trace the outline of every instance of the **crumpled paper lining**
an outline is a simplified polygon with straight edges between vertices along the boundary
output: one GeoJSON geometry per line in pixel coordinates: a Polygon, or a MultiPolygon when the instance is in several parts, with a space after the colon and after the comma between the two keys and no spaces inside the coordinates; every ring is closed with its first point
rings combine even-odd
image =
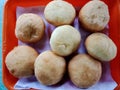
{"type": "MultiPolygon", "coordinates": [[[[99,81],[99,82],[87,89],[80,89],[78,88],[74,85],[73,84],[70,80],[68,75],[65,75],[60,83],[57,84],[52,86],[45,86],[41,84],[36,80],[35,76],[34,76],[27,78],[20,78],[17,82],[14,87],[16,89],[28,89],[32,88],[44,90],[113,90],[117,85],[113,79],[112,79],[109,66],[109,62],[102,62],[102,75],[100,80],[99,81]]],[[[30,44],[24,43],[20,41],[18,41],[18,45],[28,45],[34,48],[39,52],[37,53],[40,53],[46,50],[50,50],[51,49],[49,43],[50,36],[52,32],[55,28],[56,27],[52,25],[47,22],[44,18],[44,13],[43,15],[44,10],[44,6],[38,6],[34,7],[26,7],[28,8],[21,7],[17,7],[16,12],[17,19],[21,14],[26,13],[34,13],[40,15],[43,19],[45,23],[46,27],[44,36],[43,37],[39,42],[30,44]]],[[[75,19],[73,23],[71,25],[75,27],[76,29],[80,31],[82,39],[79,49],[78,48],[77,53],[86,53],[86,48],[85,50],[84,42],[86,38],[90,33],[91,35],[91,33],[84,30],[83,29],[79,23],[77,16],[78,16],[78,11],[79,13],[80,8],[77,7],[76,10],[77,14],[75,19]]],[[[108,27],[109,29],[108,25],[102,33],[104,33],[108,35],[109,33],[108,27]]]]}

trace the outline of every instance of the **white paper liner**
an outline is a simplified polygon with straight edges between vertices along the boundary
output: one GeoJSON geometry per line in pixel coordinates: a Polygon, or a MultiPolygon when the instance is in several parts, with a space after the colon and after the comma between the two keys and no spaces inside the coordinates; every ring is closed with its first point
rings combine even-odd
{"type": "MultiPolygon", "coordinates": [[[[36,80],[35,76],[34,76],[27,78],[20,78],[17,82],[14,87],[16,89],[28,89],[32,88],[44,90],[113,90],[117,85],[113,79],[112,79],[109,66],[109,62],[102,62],[102,75],[100,81],[91,87],[87,89],[80,89],[78,88],[69,80],[68,75],[64,76],[63,80],[61,81],[64,81],[56,85],[52,86],[45,86],[41,84],[36,80]]],[[[50,36],[52,32],[55,28],[56,27],[52,25],[47,22],[44,18],[43,12],[44,10],[44,6],[38,6],[34,7],[26,7],[28,8],[21,7],[17,7],[16,11],[17,19],[21,14],[26,13],[34,13],[40,15],[43,19],[45,23],[46,27],[44,37],[39,42],[32,44],[27,44],[20,41],[17,43],[20,45],[28,45],[34,48],[40,53],[46,50],[50,50],[50,47],[49,42],[50,36]]],[[[85,50],[84,42],[86,38],[90,33],[91,35],[91,33],[86,31],[82,29],[80,25],[77,17],[76,17],[72,25],[73,26],[79,31],[80,31],[82,39],[80,46],[77,52],[78,53],[86,53],[86,48],[85,50]]],[[[104,29],[103,33],[108,34],[109,34],[108,27],[108,25],[105,30],[104,29]]],[[[76,8],[77,12],[81,9],[80,8],[76,8]]]]}

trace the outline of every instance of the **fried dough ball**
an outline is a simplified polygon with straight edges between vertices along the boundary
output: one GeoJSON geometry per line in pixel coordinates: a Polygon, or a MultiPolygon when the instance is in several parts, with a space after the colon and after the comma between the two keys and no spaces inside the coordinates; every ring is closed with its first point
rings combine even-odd
{"type": "Polygon", "coordinates": [[[33,75],[34,75],[34,64],[36,57],[37,59],[38,54],[32,47],[28,46],[18,46],[16,47],[7,54],[5,61],[7,67],[10,73],[14,76],[18,78],[25,77],[29,77],[33,75]]]}
{"type": "Polygon", "coordinates": [[[41,84],[46,85],[53,85],[59,82],[62,78],[65,72],[66,64],[66,63],[63,57],[58,56],[54,53],[51,51],[45,51],[41,53],[37,58],[35,62],[35,66],[34,64],[35,70],[35,75],[37,79],[41,84]]]}
{"type": "Polygon", "coordinates": [[[52,51],[61,56],[65,56],[69,55],[74,52],[74,51],[78,49],[81,39],[81,35],[80,32],[73,27],[69,25],[62,25],[64,26],[60,26],[55,29],[52,33],[50,40],[50,44],[52,51]]]}
{"type": "Polygon", "coordinates": [[[108,23],[110,18],[109,13],[108,7],[103,1],[97,0],[93,0],[91,1],[90,1],[84,5],[81,9],[79,13],[79,19],[81,23],[84,27],[85,28],[90,31],[95,32],[100,31],[104,29],[108,23]]]}
{"type": "Polygon", "coordinates": [[[36,14],[30,13],[26,13],[21,15],[20,15],[17,20],[16,23],[15,34],[18,39],[26,43],[31,43],[38,42],[43,36],[45,28],[45,25],[41,17],[36,14]]]}
{"type": "Polygon", "coordinates": [[[68,67],[69,74],[70,78],[74,85],[75,85],[80,88],[88,88],[97,83],[100,79],[102,71],[102,67],[100,62],[94,59],[88,55],[86,54],[79,54],[75,56],[70,60],[68,67]]]}
{"type": "Polygon", "coordinates": [[[59,0],[55,0],[50,2],[49,2],[45,8],[44,13],[46,20],[50,23],[56,26],[64,25],[69,24],[71,24],[73,21],[76,15],[75,8],[72,6],[73,5],[65,1],[59,0]]]}
{"type": "Polygon", "coordinates": [[[85,43],[86,48],[88,53],[95,58],[102,61],[110,61],[116,57],[117,52],[117,48],[115,44],[106,34],[100,33],[94,33],[90,35],[89,35],[86,40],[85,43]]]}

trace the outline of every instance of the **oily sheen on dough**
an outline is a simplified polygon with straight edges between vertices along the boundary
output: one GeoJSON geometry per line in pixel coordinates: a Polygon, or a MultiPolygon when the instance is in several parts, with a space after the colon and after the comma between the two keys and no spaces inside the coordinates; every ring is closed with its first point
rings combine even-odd
{"type": "Polygon", "coordinates": [[[18,46],[16,47],[7,54],[5,61],[7,67],[10,73],[14,76],[18,78],[26,77],[30,77],[30,76],[34,75],[34,64],[36,57],[37,59],[38,54],[32,47],[28,46],[18,46]]]}
{"type": "Polygon", "coordinates": [[[75,85],[80,88],[88,88],[92,86],[97,83],[100,79],[102,71],[102,67],[100,62],[94,59],[88,55],[86,54],[79,54],[75,56],[70,60],[70,61],[68,65],[68,69],[70,78],[74,85],[75,85]]]}
{"type": "Polygon", "coordinates": [[[76,15],[76,13],[75,8],[72,6],[73,5],[65,1],[59,0],[54,0],[50,2],[46,5],[44,12],[45,17],[48,22],[56,26],[64,25],[67,24],[71,24],[73,21],[76,15]]]}
{"type": "Polygon", "coordinates": [[[17,20],[16,23],[15,34],[18,39],[22,41],[27,43],[31,43],[39,41],[42,37],[44,33],[45,27],[44,23],[41,17],[36,14],[30,13],[25,13],[21,15],[20,15],[17,20]]]}
{"type": "Polygon", "coordinates": [[[61,56],[65,56],[69,55],[74,52],[74,51],[78,49],[81,39],[81,35],[80,32],[73,27],[69,25],[62,25],[64,26],[60,26],[55,29],[52,33],[50,40],[50,45],[53,52],[61,56]]]}
{"type": "Polygon", "coordinates": [[[90,1],[84,5],[81,9],[79,13],[79,19],[81,23],[87,30],[92,31],[94,32],[103,30],[108,23],[110,18],[109,13],[108,7],[103,1],[97,0],[92,0],[90,1]]]}
{"type": "Polygon", "coordinates": [[[51,51],[45,51],[41,53],[37,58],[35,62],[35,75],[37,79],[41,84],[46,85],[53,85],[59,82],[62,78],[65,72],[66,67],[66,63],[63,57],[61,57],[57,55],[51,51]]]}
{"type": "Polygon", "coordinates": [[[95,58],[100,60],[103,61],[109,61],[115,58],[117,53],[117,48],[114,42],[106,35],[102,33],[94,33],[89,36],[87,38],[85,42],[85,45],[88,53],[95,58]]]}

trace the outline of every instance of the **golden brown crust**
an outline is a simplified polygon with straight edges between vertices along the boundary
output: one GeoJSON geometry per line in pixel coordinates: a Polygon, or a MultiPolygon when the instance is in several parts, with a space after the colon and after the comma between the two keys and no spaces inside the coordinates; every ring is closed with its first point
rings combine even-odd
{"type": "Polygon", "coordinates": [[[79,13],[79,19],[81,23],[84,27],[85,28],[90,31],[95,32],[103,30],[108,23],[110,18],[109,14],[108,7],[103,1],[97,0],[94,0],[90,1],[84,5],[81,9],[79,13]]]}
{"type": "Polygon", "coordinates": [[[68,67],[69,75],[71,80],[77,87],[82,88],[87,88],[93,85],[98,82],[101,76],[102,71],[101,67],[101,63],[98,61],[93,59],[93,58],[86,54],[79,54],[74,57],[72,59],[69,63],[68,67]]]}
{"type": "Polygon", "coordinates": [[[7,54],[5,62],[8,69],[10,73],[14,76],[18,78],[24,77],[28,77],[34,75],[34,62],[35,60],[38,55],[39,54],[35,51],[37,50],[35,50],[31,47],[27,46],[18,46],[16,47],[7,54]]]}
{"type": "Polygon", "coordinates": [[[27,13],[20,15],[17,20],[16,23],[15,34],[18,39],[22,41],[27,43],[31,43],[39,41],[43,36],[45,28],[45,25],[41,17],[35,14],[31,13],[27,13]]]}
{"type": "Polygon", "coordinates": [[[38,81],[43,84],[46,85],[53,85],[59,82],[62,78],[65,72],[65,69],[66,65],[65,61],[63,57],[58,56],[51,51],[46,51],[42,53],[37,57],[37,58],[35,62],[35,75],[38,81]]]}

